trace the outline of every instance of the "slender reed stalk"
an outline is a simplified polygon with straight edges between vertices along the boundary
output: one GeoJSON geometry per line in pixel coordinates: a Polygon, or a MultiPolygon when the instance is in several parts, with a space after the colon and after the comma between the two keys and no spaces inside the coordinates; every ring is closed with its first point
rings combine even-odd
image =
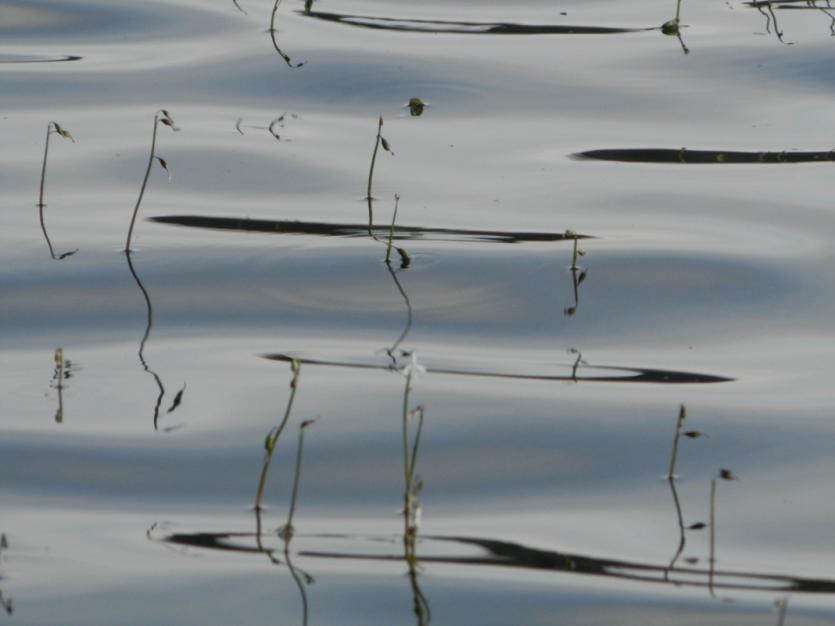
{"type": "Polygon", "coordinates": [[[372,186],[374,170],[379,147],[382,145],[384,150],[394,155],[388,142],[382,135],[381,131],[383,124],[383,117],[379,116],[377,133],[369,170],[367,188],[368,218],[368,232],[369,236],[374,237],[373,230],[373,208],[372,203],[373,199],[372,192],[372,186]]]}
{"type": "Polygon", "coordinates": [[[64,386],[63,382],[65,377],[65,364],[63,356],[63,350],[59,346],[54,353],[55,367],[56,388],[58,393],[58,407],[55,416],[55,423],[63,423],[63,390],[64,386]]]}
{"type": "Polygon", "coordinates": [[[157,159],[162,167],[167,171],[167,164],[163,159],[156,157],[155,152],[158,125],[161,123],[171,128],[175,131],[179,130],[175,125],[173,120],[170,115],[165,109],[161,109],[154,115],[154,121],[150,154],[145,174],[138,198],[131,219],[127,235],[125,249],[125,254],[130,254],[131,250],[130,246],[132,238],[135,223],[138,212],[149,178],[154,159],[157,159]]]}
{"type": "Polygon", "coordinates": [[[676,465],[678,448],[681,435],[681,431],[686,417],[686,408],[684,404],[681,404],[677,421],[675,437],[674,438],[667,478],[672,479],[675,477],[675,467],[676,465]]]}
{"type": "Polygon", "coordinates": [[[284,526],[279,529],[279,535],[288,544],[294,533],[293,518],[295,514],[300,482],[303,453],[305,429],[314,423],[316,419],[311,420],[306,420],[301,423],[299,430],[299,436],[295,466],[294,473],[293,485],[287,521],[284,526]]]}
{"type": "Polygon", "coordinates": [[[294,359],[291,363],[292,378],[290,384],[290,394],[283,418],[279,425],[271,430],[268,434],[265,440],[265,454],[256,495],[254,507],[256,511],[261,509],[261,503],[267,475],[276,444],[288,421],[296,394],[301,367],[301,363],[294,359]]]}
{"type": "Polygon", "coordinates": [[[715,507],[716,485],[716,478],[711,479],[710,504],[710,519],[709,526],[710,530],[709,541],[709,589],[710,595],[715,597],[714,586],[715,560],[715,507]]]}
{"type": "Polygon", "coordinates": [[[389,235],[386,254],[385,261],[388,264],[390,264],[390,256],[392,247],[392,243],[397,215],[399,204],[400,196],[397,194],[395,194],[395,205],[389,235]]]}
{"type": "Polygon", "coordinates": [[[70,133],[56,122],[50,121],[47,126],[43,161],[40,182],[38,204],[40,225],[45,239],[47,243],[51,257],[55,260],[60,260],[77,252],[78,249],[56,256],[50,239],[48,235],[45,223],[44,212],[45,205],[44,198],[46,176],[50,136],[53,132],[64,138],[70,139],[74,143],[76,142],[70,133]]]}

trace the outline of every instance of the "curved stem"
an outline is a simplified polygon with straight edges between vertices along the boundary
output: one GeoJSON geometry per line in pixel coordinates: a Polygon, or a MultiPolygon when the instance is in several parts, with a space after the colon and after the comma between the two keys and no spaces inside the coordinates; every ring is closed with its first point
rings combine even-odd
{"type": "Polygon", "coordinates": [[[374,237],[372,229],[373,229],[372,189],[373,174],[377,155],[381,141],[381,130],[383,123],[383,119],[381,115],[379,118],[378,127],[374,148],[370,165],[367,188],[368,214],[368,232],[369,236],[374,237]]]}
{"type": "Polygon", "coordinates": [[[129,228],[126,241],[125,252],[129,254],[133,230],[138,212],[149,178],[155,155],[155,148],[159,118],[159,112],[154,116],[154,122],[151,147],[148,163],[143,181],[137,201],[134,209],[129,228]]]}

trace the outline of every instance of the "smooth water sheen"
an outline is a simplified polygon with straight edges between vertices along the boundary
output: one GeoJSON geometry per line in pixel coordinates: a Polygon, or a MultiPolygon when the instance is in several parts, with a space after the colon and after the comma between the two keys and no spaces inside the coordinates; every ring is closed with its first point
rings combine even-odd
{"type": "Polygon", "coordinates": [[[380,0],[254,1],[0,0],[0,186],[2,193],[0,264],[0,430],[0,624],[186,624],[681,625],[826,624],[835,620],[835,566],[831,555],[835,464],[835,245],[832,238],[835,10],[824,0],[682,1],[676,30],[676,0],[545,0],[394,3],[380,0]],[[122,250],[147,164],[155,112],[165,108],[181,130],[158,127],[156,149],[172,176],[153,163],[128,256],[122,250]],[[281,423],[291,397],[294,402],[273,453],[260,516],[253,509],[268,434],[281,423]],[[390,152],[377,151],[371,203],[365,198],[379,115],[390,152]],[[37,205],[49,121],[74,137],[50,133],[42,215],[37,205]]]}

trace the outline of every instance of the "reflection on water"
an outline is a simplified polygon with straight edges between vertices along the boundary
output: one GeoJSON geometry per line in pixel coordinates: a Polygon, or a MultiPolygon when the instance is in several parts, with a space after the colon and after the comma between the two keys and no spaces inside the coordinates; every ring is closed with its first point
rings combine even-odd
{"type": "MultiPolygon", "coordinates": [[[[134,253],[125,250],[124,255],[130,272],[145,301],[146,315],[146,322],[145,331],[139,343],[138,357],[144,371],[151,375],[157,387],[158,391],[153,409],[153,427],[155,431],[159,428],[160,409],[165,392],[165,388],[161,379],[157,372],[151,369],[144,355],[145,346],[151,332],[153,324],[153,309],[150,296],[134,267],[132,258],[134,253]]],[[[184,382],[183,387],[177,392],[167,413],[172,413],[180,406],[186,386],[184,382]]],[[[180,428],[181,424],[164,428],[165,433],[180,428]]]]}

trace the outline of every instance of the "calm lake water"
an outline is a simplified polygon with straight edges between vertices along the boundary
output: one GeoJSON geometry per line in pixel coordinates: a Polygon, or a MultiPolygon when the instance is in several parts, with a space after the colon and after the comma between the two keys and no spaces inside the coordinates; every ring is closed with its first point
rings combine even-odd
{"type": "Polygon", "coordinates": [[[0,416],[0,624],[369,624],[466,625],[827,624],[835,621],[835,456],[835,262],[833,190],[835,10],[826,1],[682,1],[677,27],[675,0],[342,2],[258,1],[1,0],[0,5],[0,185],[2,189],[0,416]],[[154,159],[128,254],[124,253],[127,230],[146,170],[156,114],[181,130],[158,125],[154,159]],[[268,438],[274,445],[259,515],[253,510],[268,438]],[[376,150],[372,201],[365,199],[380,115],[386,146],[376,150]],[[38,206],[46,136],[50,138],[43,207],[38,206]]]}

